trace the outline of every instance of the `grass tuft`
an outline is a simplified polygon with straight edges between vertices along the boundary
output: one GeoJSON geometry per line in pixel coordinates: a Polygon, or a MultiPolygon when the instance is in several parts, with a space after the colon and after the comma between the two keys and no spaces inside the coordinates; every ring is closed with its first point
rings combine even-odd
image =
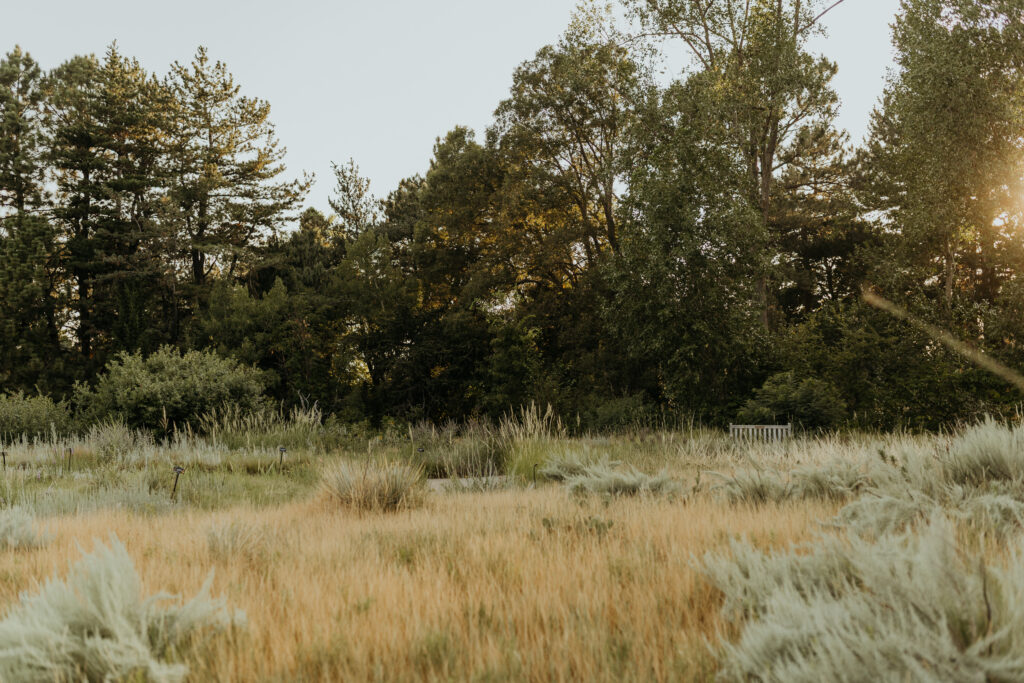
{"type": "Polygon", "coordinates": [[[331,498],[344,506],[359,510],[387,512],[417,506],[423,501],[423,474],[420,468],[392,460],[380,459],[366,462],[341,461],[325,469],[322,478],[322,486],[331,498]]]}

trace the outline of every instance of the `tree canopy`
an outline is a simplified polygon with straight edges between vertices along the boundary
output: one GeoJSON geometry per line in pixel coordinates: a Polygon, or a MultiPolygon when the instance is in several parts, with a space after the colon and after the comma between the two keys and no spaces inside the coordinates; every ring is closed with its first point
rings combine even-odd
{"type": "Polygon", "coordinates": [[[457,127],[439,136],[424,171],[378,197],[354,160],[336,163],[328,207],[305,206],[312,177],[289,175],[268,102],[245,94],[226,66],[199,47],[192,61],[153,75],[113,45],[101,56],[74,56],[47,73],[19,46],[0,59],[0,391],[48,394],[56,399],[101,394],[129,369],[214,352],[247,381],[245,391],[286,405],[313,402],[346,420],[454,420],[499,415],[529,403],[549,404],[582,427],[602,429],[638,419],[695,418],[720,425],[743,415],[802,422],[809,428],[842,426],[934,428],[982,414],[1014,411],[1019,390],[973,365],[925,331],[935,326],[1011,367],[1024,367],[1024,253],[1020,231],[1024,205],[1024,0],[902,0],[892,31],[896,62],[872,115],[869,136],[858,146],[837,126],[836,63],[809,47],[835,3],[818,0],[621,0],[621,25],[600,7],[583,7],[560,38],[517,66],[486,130],[457,127]],[[660,53],[671,46],[682,47],[691,59],[677,74],[655,73],[660,53]],[[866,288],[907,312],[897,319],[861,298],[866,288]]]}

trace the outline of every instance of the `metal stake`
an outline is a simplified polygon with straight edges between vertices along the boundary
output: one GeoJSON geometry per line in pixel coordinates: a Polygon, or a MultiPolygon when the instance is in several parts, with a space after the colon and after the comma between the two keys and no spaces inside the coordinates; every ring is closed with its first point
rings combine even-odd
{"type": "Polygon", "coordinates": [[[184,472],[184,468],[180,466],[175,466],[174,471],[176,476],[172,490],[171,499],[173,501],[176,495],[176,488],[178,484],[178,480],[180,476],[180,474],[184,472]]]}

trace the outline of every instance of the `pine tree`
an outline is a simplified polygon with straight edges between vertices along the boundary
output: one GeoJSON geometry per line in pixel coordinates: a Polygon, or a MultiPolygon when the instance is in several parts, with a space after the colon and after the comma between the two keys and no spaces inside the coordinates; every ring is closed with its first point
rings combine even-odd
{"type": "Polygon", "coordinates": [[[243,96],[223,62],[211,62],[205,48],[200,47],[190,66],[174,63],[169,79],[175,102],[173,141],[169,151],[168,169],[173,179],[170,194],[177,234],[177,258],[188,271],[195,301],[202,305],[208,292],[208,276],[216,272],[234,276],[251,256],[252,248],[281,228],[301,202],[312,180],[278,180],[285,170],[283,160],[286,150],[280,146],[269,118],[271,105],[264,101],[243,96]]]}
{"type": "Polygon", "coordinates": [[[65,267],[72,281],[75,333],[86,377],[103,365],[108,354],[121,350],[155,349],[166,339],[165,320],[175,318],[157,304],[162,301],[174,310],[176,303],[168,300],[164,291],[172,287],[173,272],[164,265],[163,251],[168,240],[160,220],[167,176],[162,162],[169,123],[168,91],[134,60],[126,59],[112,45],[102,63],[92,57],[76,57],[58,68],[51,76],[50,120],[52,140],[50,159],[56,177],[57,199],[53,213],[60,223],[67,249],[65,267]]]}
{"type": "Polygon", "coordinates": [[[32,390],[38,387],[60,390],[62,384],[64,351],[59,331],[63,326],[62,281],[58,263],[61,251],[57,236],[45,213],[46,208],[43,117],[44,97],[42,71],[30,55],[17,47],[0,62],[0,388],[11,390],[32,390]]]}

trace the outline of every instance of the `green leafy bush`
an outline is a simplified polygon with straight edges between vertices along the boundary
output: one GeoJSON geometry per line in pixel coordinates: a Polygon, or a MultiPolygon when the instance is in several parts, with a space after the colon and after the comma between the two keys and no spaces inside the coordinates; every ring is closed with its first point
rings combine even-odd
{"type": "Polygon", "coordinates": [[[53,435],[62,436],[72,431],[72,421],[70,411],[64,402],[56,402],[45,396],[27,396],[20,392],[13,394],[0,394],[0,440],[9,442],[24,438],[34,439],[53,435]]]}
{"type": "Polygon", "coordinates": [[[771,376],[745,405],[736,418],[741,422],[749,424],[770,424],[795,423],[809,429],[824,429],[836,427],[847,418],[847,406],[837,388],[832,383],[812,378],[799,380],[792,371],[771,376]]]}
{"type": "Polygon", "coordinates": [[[51,577],[36,594],[23,593],[0,624],[0,681],[92,681],[137,680],[168,682],[183,681],[190,669],[179,657],[200,642],[199,638],[245,622],[244,614],[229,610],[222,599],[210,598],[211,575],[197,595],[181,605],[175,596],[159,594],[143,599],[140,579],[124,546],[112,535],[110,548],[97,542],[94,551],[73,566],[66,580],[51,577]]]}
{"type": "Polygon", "coordinates": [[[128,427],[168,432],[174,428],[198,424],[202,415],[231,406],[243,411],[257,409],[263,401],[264,379],[260,371],[210,352],[190,351],[183,355],[171,347],[164,347],[149,356],[123,353],[109,363],[93,389],[77,384],[74,400],[81,415],[91,422],[114,417],[122,419],[128,427]]]}

